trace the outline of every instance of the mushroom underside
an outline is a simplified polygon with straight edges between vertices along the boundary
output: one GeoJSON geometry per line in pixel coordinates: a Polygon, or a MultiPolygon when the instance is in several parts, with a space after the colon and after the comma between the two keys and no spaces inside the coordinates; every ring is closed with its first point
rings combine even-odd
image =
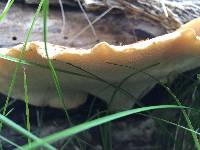
{"type": "MultiPolygon", "coordinates": [[[[112,110],[125,109],[132,107],[136,101],[146,94],[153,86],[161,80],[165,80],[168,74],[175,71],[180,73],[199,67],[198,61],[199,59],[200,43],[198,35],[199,31],[198,25],[199,25],[200,19],[196,19],[183,26],[175,32],[148,40],[138,42],[134,44],[119,46],[111,45],[105,42],[102,42],[89,49],[80,49],[61,46],[47,43],[47,46],[49,57],[53,63],[57,71],[58,78],[60,82],[65,103],[68,108],[75,108],[85,102],[89,93],[104,100],[109,104],[112,100],[111,106],[112,110]]],[[[31,66],[27,65],[23,65],[18,72],[14,90],[12,96],[18,99],[24,99],[23,74],[26,73],[28,81],[29,95],[31,104],[39,106],[48,106],[60,108],[64,105],[58,99],[55,86],[52,80],[51,73],[48,67],[47,58],[43,42],[35,41],[28,43],[24,55],[25,60],[32,63],[40,64],[40,67],[36,65],[31,66]]],[[[8,85],[15,67],[16,63],[2,58],[0,60],[0,68],[4,71],[0,73],[1,77],[0,81],[2,85],[8,85]]],[[[9,57],[19,58],[23,45],[23,44],[10,48],[5,48],[1,50],[1,55],[11,56],[9,57]]],[[[6,94],[9,86],[2,86],[0,89],[2,93],[6,94]]]]}

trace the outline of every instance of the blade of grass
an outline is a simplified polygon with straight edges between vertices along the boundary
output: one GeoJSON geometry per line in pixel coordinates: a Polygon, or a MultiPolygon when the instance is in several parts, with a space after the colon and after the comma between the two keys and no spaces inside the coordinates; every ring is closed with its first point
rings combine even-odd
{"type": "MultiPolygon", "coordinates": [[[[178,136],[180,128],[180,127],[177,126],[174,137],[173,150],[176,150],[176,145],[178,144],[176,144],[178,140],[178,136]]],[[[178,122],[178,126],[180,124],[181,120],[181,116],[179,114],[178,122]]]]}
{"type": "MultiPolygon", "coordinates": [[[[9,106],[15,103],[17,101],[15,100],[11,101],[8,103],[8,107],[9,106]]],[[[0,113],[2,113],[3,109],[2,107],[0,110],[0,113]]],[[[14,108],[11,109],[14,110],[14,108]]],[[[9,110],[8,112],[10,112],[9,110]]],[[[5,114],[5,116],[6,116],[6,115],[5,114]]]]}
{"type": "MultiPolygon", "coordinates": [[[[138,73],[142,72],[141,73],[148,69],[155,67],[155,66],[161,64],[159,63],[155,63],[155,64],[145,67],[141,69],[137,69],[135,73],[135,71],[132,73],[131,73],[123,79],[119,83],[115,89],[112,95],[109,103],[108,104],[108,109],[107,113],[109,114],[110,108],[114,99],[114,98],[118,92],[119,90],[126,81],[127,83],[128,79],[129,79],[138,73]]],[[[156,121],[163,129],[163,130],[167,131],[166,127],[162,126],[163,125],[159,123],[161,122],[156,121]]],[[[138,101],[136,101],[136,104],[138,104],[138,106],[143,107],[143,104],[138,101]]],[[[146,113],[150,114],[152,113],[148,112],[146,113]]],[[[107,62],[108,64],[110,63],[108,62],[107,62]]]]}
{"type": "Polygon", "coordinates": [[[8,139],[8,138],[3,137],[5,136],[0,135],[0,139],[10,144],[11,145],[12,145],[17,148],[21,150],[22,150],[22,147],[8,139]]]}
{"type": "Polygon", "coordinates": [[[150,106],[141,108],[133,109],[117,113],[105,116],[94,120],[77,125],[68,129],[66,129],[57,133],[55,133],[42,139],[42,141],[33,142],[31,145],[27,145],[23,146],[24,150],[27,150],[36,148],[43,145],[44,144],[43,142],[51,143],[59,140],[73,135],[89,129],[96,126],[112,121],[123,117],[141,112],[150,111],[148,110],[163,109],[181,109],[186,108],[188,107],[173,105],[160,105],[158,106],[150,106]]]}
{"type": "MultiPolygon", "coordinates": [[[[111,122],[107,122],[109,123],[104,124],[106,125],[100,126],[101,139],[102,139],[103,146],[104,148],[102,149],[107,149],[111,150],[112,148],[112,139],[111,134],[112,136],[111,132],[112,130],[111,126],[111,122]]],[[[119,83],[117,86],[117,88],[115,88],[113,94],[112,93],[111,98],[108,104],[107,114],[109,114],[111,109],[110,109],[114,100],[115,97],[122,86],[126,81],[132,77],[140,72],[142,72],[155,66],[159,64],[160,63],[157,63],[143,68],[139,70],[141,71],[135,71],[132,73],[131,73],[120,82],[119,83]]],[[[137,104],[142,107],[142,104],[141,103],[137,101],[137,104]]]]}
{"type": "MultiPolygon", "coordinates": [[[[49,66],[33,62],[25,60],[21,60],[20,62],[20,59],[13,57],[1,54],[0,53],[0,58],[14,62],[19,63],[25,65],[31,66],[34,67],[38,67],[46,69],[49,69],[49,66]]],[[[93,77],[78,73],[69,71],[62,69],[55,68],[55,71],[68,74],[74,75],[86,78],[94,79],[93,77]]]]}
{"type": "MultiPolygon", "coordinates": [[[[21,134],[32,139],[33,140],[38,141],[42,140],[30,132],[20,126],[11,120],[4,116],[5,115],[0,114],[0,121],[7,125],[21,134]]],[[[55,150],[57,149],[45,142],[43,143],[46,148],[51,150],[55,150]]]]}
{"type": "MultiPolygon", "coordinates": [[[[11,143],[10,144],[21,149],[21,146],[19,146],[15,143],[4,137],[0,135],[0,139],[1,139],[7,142],[7,143],[11,143]]],[[[13,109],[9,110],[5,116],[7,116],[15,109],[11,108],[13,109]]],[[[0,147],[1,150],[3,149],[2,146],[3,146],[1,142],[0,147]]]]}
{"type": "MultiPolygon", "coordinates": [[[[164,83],[157,79],[155,77],[148,73],[144,72],[142,72],[157,82],[163,87],[165,88],[168,93],[169,93],[179,106],[183,106],[182,105],[180,101],[176,96],[171,90],[171,89],[164,84],[164,83]]],[[[183,109],[181,109],[182,112],[186,122],[188,126],[191,130],[194,130],[193,126],[188,116],[186,111],[183,109]]],[[[200,143],[199,143],[197,135],[195,133],[191,132],[191,134],[193,138],[195,145],[198,150],[200,150],[200,143]]],[[[113,65],[117,65],[128,68],[136,70],[137,70],[139,69],[128,66],[125,66],[120,64],[109,62],[109,63],[113,65]]]]}
{"type": "MultiPolygon", "coordinates": [[[[108,105],[108,109],[110,109],[110,107],[114,99],[114,98],[119,90],[126,81],[128,81],[128,79],[129,79],[135,75],[139,73],[143,72],[148,69],[152,68],[160,64],[161,63],[155,63],[157,64],[150,65],[141,69],[139,69],[135,72],[134,70],[134,72],[130,74],[126,77],[120,82],[119,83],[115,89],[111,97],[110,101],[108,105]]],[[[138,105],[142,106],[142,103],[141,105],[138,101],[137,104],[140,104],[138,105]]]]}
{"type": "Polygon", "coordinates": [[[100,126],[99,127],[101,140],[103,149],[108,150],[112,150],[112,143],[113,145],[112,140],[112,135],[111,137],[112,133],[112,123],[110,122],[108,122],[100,126]]]}
{"type": "MultiPolygon", "coordinates": [[[[67,107],[64,101],[64,98],[62,90],[60,84],[57,74],[54,68],[54,66],[50,58],[49,58],[47,46],[47,37],[48,29],[47,24],[49,8],[49,1],[47,0],[45,0],[43,4],[43,35],[44,41],[45,51],[47,58],[48,63],[51,73],[56,89],[57,93],[59,97],[60,102],[62,103],[63,107],[64,110],[68,121],[71,127],[74,124],[71,121],[70,116],[69,116],[67,107]]],[[[79,146],[79,147],[83,147],[82,146],[78,137],[76,136],[75,135],[75,140],[76,140],[79,146]]]]}
{"type": "MultiPolygon", "coordinates": [[[[110,86],[114,88],[119,88],[114,84],[108,82],[110,81],[107,81],[95,74],[86,70],[81,68],[81,67],[76,66],[70,63],[65,63],[67,64],[84,72],[88,74],[94,78],[96,80],[100,82],[106,83],[105,84],[110,86]]],[[[132,97],[130,98],[136,99],[136,97],[135,96],[124,89],[120,88],[120,92],[121,90],[124,94],[128,94],[126,95],[132,97]]]]}
{"type": "MultiPolygon", "coordinates": [[[[159,84],[163,86],[172,97],[176,102],[179,106],[182,106],[182,104],[178,98],[176,96],[171,90],[170,88],[165,85],[165,84],[160,81],[159,80],[159,84]]],[[[187,112],[183,109],[181,109],[182,112],[186,122],[188,126],[191,130],[194,130],[193,126],[190,120],[188,114],[187,116],[187,112]]],[[[195,145],[198,150],[200,150],[200,145],[197,135],[193,132],[191,132],[191,134],[193,138],[195,145]]],[[[156,79],[152,76],[150,76],[154,78],[152,79],[156,79]]]]}
{"type": "Polygon", "coordinates": [[[62,103],[68,122],[71,124],[70,116],[69,115],[67,109],[67,107],[64,101],[64,97],[62,92],[59,80],[56,72],[50,58],[49,58],[47,46],[47,35],[48,31],[47,24],[48,15],[49,9],[48,11],[49,5],[49,4],[48,0],[44,0],[43,7],[43,35],[45,48],[45,52],[46,54],[48,63],[51,73],[53,79],[57,92],[58,95],[61,103],[62,103]]]}
{"type": "Polygon", "coordinates": [[[8,0],[8,1],[1,15],[0,16],[0,21],[2,21],[8,12],[14,2],[14,0],[8,0]]]}
{"type": "MultiPolygon", "coordinates": [[[[29,104],[28,89],[27,82],[27,78],[25,70],[25,67],[24,70],[24,89],[25,97],[26,111],[26,127],[29,132],[30,132],[30,120],[29,109],[29,105],[27,104],[29,104]]],[[[31,140],[32,139],[28,138],[28,143],[31,144],[31,140]]]]}
{"type": "MultiPolygon", "coordinates": [[[[9,102],[14,86],[15,81],[16,79],[17,73],[20,68],[21,64],[19,62],[18,64],[17,62],[16,67],[12,76],[12,78],[9,84],[9,87],[7,96],[4,107],[3,111],[3,115],[7,114],[6,113],[6,112],[9,102]]],[[[19,60],[20,62],[23,58],[27,43],[28,43],[28,40],[33,29],[34,25],[36,21],[36,19],[39,14],[44,0],[41,0],[39,5],[34,16],[32,21],[31,26],[27,34],[24,45],[23,46],[22,50],[20,54],[20,58],[19,60]]],[[[0,132],[2,128],[2,123],[0,123],[0,132]]]]}
{"type": "Polygon", "coordinates": [[[200,135],[200,133],[196,131],[191,129],[178,124],[164,119],[154,116],[146,114],[140,113],[138,114],[142,115],[146,117],[149,117],[153,119],[161,121],[171,125],[178,126],[176,127],[181,128],[189,132],[192,132],[198,135],[200,135]]]}
{"type": "Polygon", "coordinates": [[[62,146],[60,149],[61,150],[65,150],[70,142],[71,139],[68,139],[62,146]]]}
{"type": "MultiPolygon", "coordinates": [[[[25,49],[26,49],[26,46],[28,42],[28,40],[33,29],[34,25],[39,14],[44,0],[41,0],[34,16],[32,21],[30,29],[28,31],[27,35],[25,39],[25,42],[23,46],[22,50],[20,54],[20,58],[19,60],[20,62],[23,58],[25,49]]],[[[3,111],[3,118],[6,114],[7,106],[8,106],[10,97],[12,93],[14,85],[16,79],[17,73],[20,67],[21,63],[17,63],[16,66],[15,70],[13,74],[11,82],[10,82],[7,96],[3,111]]],[[[51,146],[47,144],[47,146],[45,143],[45,146],[49,149],[56,149],[51,146]]],[[[6,10],[7,11],[8,11],[14,1],[13,2],[11,1],[12,3],[9,4],[6,10]]],[[[2,130],[2,123],[3,121],[1,117],[0,130],[2,130]]],[[[8,12],[4,13],[4,17],[5,15],[5,14],[8,12]]],[[[6,119],[5,117],[4,119],[6,119]]]]}

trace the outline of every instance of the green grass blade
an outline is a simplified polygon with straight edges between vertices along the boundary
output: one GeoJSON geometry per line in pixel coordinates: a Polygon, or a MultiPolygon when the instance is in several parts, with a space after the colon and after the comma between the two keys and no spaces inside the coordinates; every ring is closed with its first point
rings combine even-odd
{"type": "MultiPolygon", "coordinates": [[[[25,108],[26,112],[26,127],[29,132],[30,132],[30,121],[29,108],[29,104],[28,89],[27,82],[27,78],[25,70],[25,67],[24,70],[24,88],[25,98],[26,110],[25,108]]],[[[28,143],[31,144],[31,140],[32,139],[28,138],[28,143]]]]}
{"type": "Polygon", "coordinates": [[[43,138],[42,141],[33,142],[31,145],[26,145],[23,147],[24,149],[25,150],[35,149],[36,148],[43,145],[44,144],[43,142],[51,143],[59,140],[73,135],[89,129],[96,126],[112,121],[123,117],[141,112],[150,111],[148,110],[163,109],[179,109],[188,108],[186,107],[174,105],[161,105],[159,106],[150,106],[141,108],[133,109],[117,113],[103,117],[87,122],[80,124],[65,130],[59,132],[46,137],[47,138],[43,138]]]}
{"type": "MultiPolygon", "coordinates": [[[[91,76],[96,80],[100,82],[104,83],[109,86],[113,87],[115,89],[119,87],[117,86],[116,85],[109,82],[110,81],[105,80],[97,75],[93,73],[83,69],[82,68],[77,66],[70,63],[65,63],[77,69],[86,73],[91,76]]],[[[120,88],[120,91],[127,95],[128,96],[136,100],[136,97],[132,94],[126,90],[122,88],[120,88]]]]}
{"type": "Polygon", "coordinates": [[[64,98],[61,88],[59,80],[55,70],[53,64],[49,58],[47,46],[47,34],[48,30],[47,27],[48,11],[49,6],[48,4],[48,0],[45,0],[43,6],[43,34],[45,47],[45,51],[46,53],[47,59],[50,69],[53,80],[57,91],[57,93],[65,111],[68,122],[71,124],[71,121],[68,113],[66,104],[64,102],[64,98]]]}
{"type": "Polygon", "coordinates": [[[139,113],[142,115],[146,117],[149,117],[156,120],[164,122],[171,125],[176,126],[185,130],[189,132],[192,132],[200,136],[200,133],[189,128],[183,126],[170,121],[163,119],[158,117],[152,116],[145,114],[139,113]]]}
{"type": "MultiPolygon", "coordinates": [[[[163,87],[165,88],[168,93],[169,93],[179,106],[183,106],[182,105],[180,101],[176,96],[171,90],[170,88],[166,86],[163,82],[160,81],[150,74],[145,72],[143,72],[143,73],[151,78],[157,82],[163,87]]],[[[190,120],[188,114],[187,116],[187,112],[183,109],[181,109],[182,112],[186,122],[188,126],[191,130],[194,130],[193,126],[190,120]]],[[[191,132],[191,134],[193,138],[195,145],[198,150],[200,150],[200,143],[199,143],[197,135],[193,132],[191,132]]],[[[113,65],[117,65],[123,67],[125,67],[131,69],[138,70],[137,68],[129,67],[130,66],[125,66],[120,64],[109,62],[109,64],[113,65]]]]}
{"type": "Polygon", "coordinates": [[[8,12],[14,2],[14,0],[8,0],[8,1],[1,15],[0,16],[0,21],[2,21],[8,12]]]}
{"type": "MultiPolygon", "coordinates": [[[[47,58],[48,63],[51,73],[56,89],[57,93],[59,97],[59,99],[62,105],[66,115],[68,121],[71,127],[73,125],[71,121],[70,117],[68,113],[67,107],[64,101],[64,98],[60,84],[57,74],[54,68],[54,66],[50,58],[49,58],[47,46],[47,37],[48,29],[47,24],[49,8],[49,1],[47,0],[45,0],[43,6],[43,35],[44,41],[45,51],[47,58]]],[[[76,140],[79,146],[81,147],[81,145],[80,141],[78,137],[75,137],[76,140]]]]}
{"type": "MultiPolygon", "coordinates": [[[[193,126],[190,120],[188,115],[187,114],[186,110],[182,109],[181,110],[188,126],[191,130],[194,130],[193,126]]],[[[165,88],[173,98],[173,100],[174,98],[176,102],[179,106],[183,106],[182,105],[180,101],[176,96],[177,95],[174,95],[170,88],[169,88],[162,83],[162,86],[165,87],[165,88]]],[[[191,132],[191,134],[193,138],[195,145],[198,150],[200,150],[200,145],[197,135],[193,132],[191,132]]]]}
{"type": "MultiPolygon", "coordinates": [[[[159,84],[165,88],[168,93],[169,93],[179,106],[183,106],[182,105],[180,101],[176,96],[171,90],[169,87],[168,87],[163,83],[159,81],[159,84]]],[[[193,126],[190,120],[188,115],[187,114],[186,110],[182,109],[181,110],[182,112],[186,122],[188,126],[191,130],[194,130],[193,126]]],[[[191,134],[193,138],[195,145],[198,150],[200,150],[200,145],[197,135],[193,132],[191,132],[191,134]]],[[[158,81],[158,80],[149,74],[146,75],[148,75],[153,79],[156,81],[158,81]]]]}
{"type": "MultiPolygon", "coordinates": [[[[4,116],[5,115],[0,114],[0,121],[7,125],[21,134],[32,139],[33,140],[38,141],[42,140],[30,132],[26,130],[11,120],[4,116]]],[[[47,143],[43,142],[45,143],[43,143],[45,147],[51,150],[53,150],[57,149],[47,143]]]]}
{"type": "Polygon", "coordinates": [[[23,148],[17,144],[6,138],[1,135],[0,134],[0,138],[1,140],[6,142],[10,144],[11,145],[12,145],[21,150],[23,148]]]}
{"type": "MultiPolygon", "coordinates": [[[[143,72],[148,69],[152,68],[158,65],[159,65],[159,63],[155,63],[157,64],[150,65],[141,69],[138,69],[135,73],[135,71],[127,76],[120,82],[119,83],[115,89],[111,97],[110,101],[108,105],[108,108],[110,108],[110,104],[111,105],[113,101],[115,96],[125,82],[129,81],[127,80],[129,79],[135,75],[139,73],[143,72]]],[[[141,105],[138,101],[137,104],[139,104],[141,107],[141,105]]]]}
{"type": "MultiPolygon", "coordinates": [[[[17,73],[21,65],[21,63],[17,63],[16,66],[15,70],[13,74],[11,82],[10,82],[7,96],[5,104],[3,108],[3,115],[1,115],[0,131],[2,128],[2,122],[6,123],[3,121],[8,118],[5,117],[4,119],[5,114],[6,116],[7,107],[9,103],[9,100],[13,90],[14,84],[16,79],[17,73]]],[[[28,43],[28,40],[30,36],[37,18],[39,14],[44,0],[41,0],[36,12],[33,18],[30,29],[29,29],[26,37],[25,42],[23,46],[22,50],[20,54],[20,58],[19,60],[20,62],[23,58],[27,43],[28,43]]],[[[5,15],[11,6],[14,1],[10,1],[9,5],[8,3],[6,9],[4,11],[3,15],[0,17],[5,16],[5,15]]],[[[52,147],[53,146],[47,145],[45,143],[45,146],[49,149],[56,149],[52,147]]],[[[18,127],[20,126],[16,126],[14,127],[18,127]]],[[[9,123],[11,123],[10,121],[9,123]]],[[[29,131],[28,133],[30,133],[29,131]]]]}
{"type": "MultiPolygon", "coordinates": [[[[14,86],[14,85],[16,78],[18,70],[20,69],[21,63],[17,63],[16,66],[16,67],[12,76],[11,82],[10,82],[7,96],[4,107],[3,111],[3,115],[7,114],[6,113],[9,102],[14,86]]],[[[33,18],[33,20],[31,24],[31,26],[27,34],[24,45],[20,54],[20,58],[19,60],[20,62],[23,58],[27,43],[28,43],[28,40],[32,31],[37,18],[39,14],[44,0],[41,0],[36,12],[33,18]]],[[[2,123],[0,123],[0,132],[2,128],[2,123]]]]}
{"type": "MultiPolygon", "coordinates": [[[[20,59],[6,55],[0,54],[0,58],[14,62],[19,63],[25,65],[27,65],[33,67],[38,67],[46,69],[49,69],[49,66],[33,62],[25,60],[21,60],[20,62],[20,59]]],[[[55,71],[67,74],[78,76],[86,78],[93,79],[95,80],[94,77],[93,77],[86,75],[74,72],[68,71],[63,69],[55,68],[55,71]]]]}

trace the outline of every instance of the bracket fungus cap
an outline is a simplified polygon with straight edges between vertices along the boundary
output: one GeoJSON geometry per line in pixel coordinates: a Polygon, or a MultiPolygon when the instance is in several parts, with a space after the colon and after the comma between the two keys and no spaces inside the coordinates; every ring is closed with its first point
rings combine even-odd
{"type": "MultiPolygon", "coordinates": [[[[120,46],[109,45],[108,43],[102,42],[89,49],[79,49],[51,44],[47,43],[49,57],[57,69],[57,73],[61,86],[65,102],[68,108],[74,108],[79,106],[87,99],[87,95],[91,94],[105,100],[108,104],[116,87],[124,78],[131,74],[135,74],[122,84],[121,88],[114,97],[111,107],[115,110],[129,108],[135,103],[135,100],[143,95],[157,83],[157,82],[146,74],[149,74],[159,80],[164,80],[169,73],[175,71],[184,72],[200,66],[199,62],[200,58],[200,40],[199,36],[200,32],[200,18],[198,18],[184,25],[175,32],[147,40],[128,45],[120,46]],[[137,71],[154,64],[158,64],[141,72],[137,71]],[[130,93],[134,96],[127,95],[127,93],[130,93]],[[61,71],[58,70],[65,70],[65,73],[61,71]],[[90,73],[94,74],[95,76],[91,75],[90,73]]],[[[12,96],[18,99],[24,99],[23,78],[24,67],[27,75],[28,83],[28,92],[31,104],[39,106],[48,106],[60,108],[62,105],[58,99],[58,98],[54,84],[51,78],[50,70],[35,66],[23,65],[23,67],[19,70],[14,90],[12,96]]],[[[24,58],[26,61],[48,66],[47,59],[43,42],[34,41],[28,43],[24,54],[24,58]]],[[[7,86],[12,76],[16,63],[1,57],[0,60],[0,81],[1,85],[0,90],[2,93],[7,94],[8,86],[7,86]]],[[[10,48],[5,48],[0,50],[0,55],[10,56],[19,59],[23,44],[10,48]]]]}

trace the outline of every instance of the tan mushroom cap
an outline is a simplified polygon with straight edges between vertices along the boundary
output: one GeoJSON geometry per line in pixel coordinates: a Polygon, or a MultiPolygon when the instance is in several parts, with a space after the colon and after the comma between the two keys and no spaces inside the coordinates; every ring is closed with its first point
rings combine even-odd
{"type": "MultiPolygon", "coordinates": [[[[200,17],[184,25],[175,32],[151,39],[150,40],[142,41],[130,45],[118,46],[110,45],[106,42],[102,42],[87,50],[83,49],[78,49],[56,45],[48,44],[48,53],[56,68],[65,70],[90,76],[85,72],[66,63],[70,63],[96,75],[108,82],[114,85],[118,84],[126,77],[132,73],[139,71],[129,68],[130,67],[140,69],[159,63],[159,64],[144,71],[150,74],[160,80],[164,80],[169,73],[174,71],[183,72],[200,66],[200,39],[198,35],[200,34],[200,17]],[[108,62],[123,65],[123,66],[109,64],[108,62]]],[[[61,84],[66,104],[68,108],[75,108],[84,102],[87,98],[88,93],[89,93],[109,102],[113,93],[114,89],[112,86],[98,80],[65,73],[57,71],[58,76],[61,84]]],[[[30,66],[24,65],[28,81],[28,92],[31,104],[41,106],[50,106],[59,108],[62,107],[57,95],[56,90],[51,77],[50,70],[34,66],[30,66]]],[[[112,104],[112,109],[121,109],[130,108],[135,102],[137,98],[143,95],[157,83],[157,82],[144,73],[140,72],[129,79],[123,84],[122,88],[132,94],[135,98],[128,96],[125,92],[119,91],[118,92],[112,104]]],[[[43,42],[34,41],[29,43],[26,48],[25,55],[25,60],[41,64],[47,65],[47,59],[43,42]]],[[[2,71],[0,73],[0,91],[6,95],[8,88],[8,84],[15,68],[15,63],[1,58],[0,61],[0,67],[2,71]]],[[[12,97],[19,99],[24,99],[23,76],[23,66],[18,74],[12,97]]],[[[0,54],[2,54],[18,58],[20,54],[22,45],[19,45],[15,47],[6,49],[1,49],[0,54]]]]}

